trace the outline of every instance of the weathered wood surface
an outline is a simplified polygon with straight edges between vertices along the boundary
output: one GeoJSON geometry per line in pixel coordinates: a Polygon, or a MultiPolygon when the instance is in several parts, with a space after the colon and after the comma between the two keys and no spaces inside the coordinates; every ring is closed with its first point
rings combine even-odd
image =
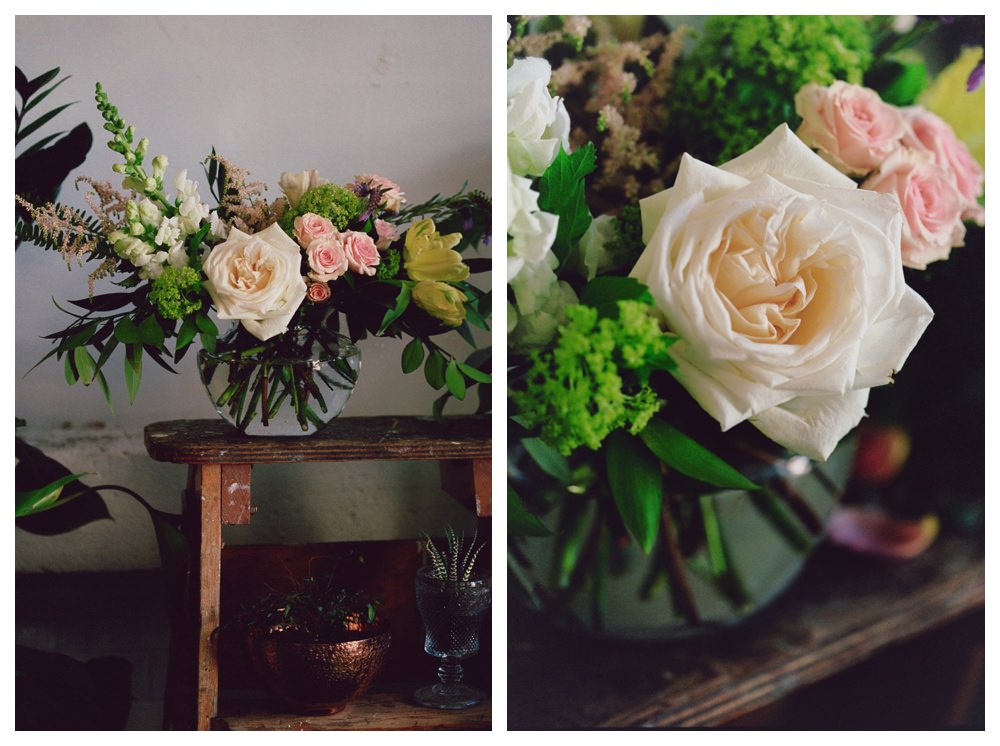
{"type": "Polygon", "coordinates": [[[199,598],[197,700],[196,730],[210,730],[211,719],[217,712],[218,674],[217,644],[216,633],[220,623],[221,527],[222,514],[221,501],[223,467],[219,465],[208,465],[200,468],[200,479],[196,477],[201,510],[200,529],[199,598]]]}
{"type": "Polygon", "coordinates": [[[174,463],[283,463],[317,461],[487,459],[491,457],[491,424],[489,416],[458,416],[441,423],[427,417],[382,417],[337,418],[323,431],[307,437],[255,437],[243,435],[222,420],[182,420],[154,423],[145,427],[145,443],[148,453],[155,460],[174,463]]]}
{"type": "Polygon", "coordinates": [[[442,489],[459,502],[480,517],[492,517],[492,482],[491,459],[482,459],[442,460],[439,464],[442,489]]]}
{"type": "Polygon", "coordinates": [[[223,703],[222,710],[212,727],[218,730],[264,730],[268,731],[293,730],[489,730],[491,726],[491,703],[487,701],[466,710],[450,711],[420,707],[412,703],[410,695],[420,684],[406,686],[396,685],[371,692],[348,704],[341,712],[327,716],[296,715],[281,711],[279,706],[268,700],[253,699],[223,703]]]}
{"type": "Polygon", "coordinates": [[[718,726],[777,701],[790,692],[844,670],[897,643],[905,641],[983,607],[985,600],[983,546],[974,537],[941,540],[928,552],[909,562],[892,562],[860,557],[826,547],[814,557],[790,593],[745,625],[710,637],[651,643],[604,641],[537,624],[537,620],[512,604],[508,630],[508,729],[653,728],[718,726]]]}

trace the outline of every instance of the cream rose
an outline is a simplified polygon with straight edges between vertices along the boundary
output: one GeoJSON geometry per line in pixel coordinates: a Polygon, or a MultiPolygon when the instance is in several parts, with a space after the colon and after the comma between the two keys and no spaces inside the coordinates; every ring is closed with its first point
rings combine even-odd
{"type": "Polygon", "coordinates": [[[903,119],[898,109],[882,101],[876,91],[837,80],[827,88],[810,82],[795,95],[795,110],[804,119],[797,132],[805,144],[819,149],[820,155],[843,173],[861,176],[873,171],[891,153],[898,148],[904,133],[903,119]]]}
{"type": "Polygon", "coordinates": [[[775,442],[813,458],[826,459],[840,440],[863,418],[870,387],[890,383],[932,318],[932,310],[917,293],[905,285],[900,257],[901,210],[895,198],[855,188],[855,183],[822,160],[782,125],[751,151],[718,168],[684,155],[675,186],[641,202],[645,250],[631,274],[648,286],[668,328],[681,338],[670,349],[678,364],[676,376],[698,402],[726,430],[747,419],[775,442]]]}
{"type": "Polygon", "coordinates": [[[952,247],[964,245],[965,230],[962,215],[964,202],[955,185],[952,175],[936,163],[932,154],[926,151],[915,151],[903,148],[892,155],[862,184],[862,188],[895,196],[900,202],[905,220],[903,225],[901,246],[902,260],[905,266],[922,270],[931,262],[948,259],[952,247]]]}
{"type": "Polygon", "coordinates": [[[288,323],[304,299],[307,288],[300,271],[301,251],[295,242],[275,223],[261,232],[249,235],[235,228],[231,230],[228,239],[212,248],[202,266],[207,279],[204,285],[212,297],[219,319],[238,319],[250,333],[263,341],[287,330],[288,323]]]}

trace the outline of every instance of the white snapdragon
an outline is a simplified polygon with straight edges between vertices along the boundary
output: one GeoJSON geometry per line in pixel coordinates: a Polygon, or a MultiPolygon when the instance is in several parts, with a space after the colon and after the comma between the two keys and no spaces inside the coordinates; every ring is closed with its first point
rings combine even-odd
{"type": "Polygon", "coordinates": [[[176,197],[178,201],[183,202],[192,197],[196,200],[200,200],[197,183],[191,180],[187,179],[187,170],[185,169],[178,173],[175,178],[174,185],[176,192],[176,197]]]}
{"type": "Polygon", "coordinates": [[[182,232],[179,220],[176,216],[171,218],[165,218],[161,221],[156,235],[154,240],[157,245],[164,246],[174,245],[181,237],[182,232]]]}
{"type": "Polygon", "coordinates": [[[138,213],[139,219],[144,226],[149,227],[155,227],[159,225],[163,218],[163,214],[157,205],[147,198],[144,198],[138,205],[138,213]]]}
{"type": "Polygon", "coordinates": [[[172,267],[176,269],[182,268],[188,265],[188,257],[184,241],[178,241],[171,246],[167,252],[166,262],[172,267]]]}
{"type": "Polygon", "coordinates": [[[507,72],[507,145],[508,161],[516,174],[534,176],[540,176],[558,154],[560,146],[568,152],[569,146],[570,120],[562,100],[551,96],[547,88],[551,75],[551,66],[547,60],[540,58],[516,59],[507,72]]]}
{"type": "Polygon", "coordinates": [[[208,206],[200,202],[196,193],[185,198],[178,208],[178,216],[180,221],[180,225],[185,234],[190,235],[196,233],[200,226],[201,222],[209,217],[209,210],[208,206]]]}
{"type": "Polygon", "coordinates": [[[153,177],[161,179],[164,177],[168,164],[168,160],[166,155],[155,156],[152,162],[153,177]]]}
{"type": "Polygon", "coordinates": [[[210,211],[209,216],[210,228],[207,236],[211,239],[220,241],[225,239],[228,234],[228,226],[219,216],[216,211],[210,211]]]}

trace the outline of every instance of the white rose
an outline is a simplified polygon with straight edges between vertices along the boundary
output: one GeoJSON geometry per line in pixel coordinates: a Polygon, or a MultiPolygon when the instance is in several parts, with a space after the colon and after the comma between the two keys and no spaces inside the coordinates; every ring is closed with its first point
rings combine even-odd
{"type": "Polygon", "coordinates": [[[250,236],[235,228],[230,231],[228,240],[213,247],[202,266],[208,280],[204,285],[212,297],[219,319],[238,319],[250,333],[264,341],[287,330],[287,325],[306,295],[307,287],[301,275],[301,253],[297,244],[275,223],[260,232],[250,236]]]}
{"type": "Polygon", "coordinates": [[[537,57],[515,60],[507,72],[507,148],[508,160],[515,173],[522,175],[540,176],[557,155],[560,145],[568,152],[570,124],[569,117],[561,100],[550,95],[547,87],[551,76],[551,65],[545,60],[537,57]]]}
{"type": "Polygon", "coordinates": [[[295,208],[305,192],[312,188],[329,183],[326,179],[322,178],[316,170],[297,172],[283,172],[279,179],[279,185],[286,197],[290,207],[295,208]]]}
{"type": "Polygon", "coordinates": [[[890,383],[934,315],[925,301],[904,282],[899,248],[903,216],[896,198],[863,190],[818,157],[783,125],[752,150],[717,169],[685,155],[674,187],[641,202],[646,249],[631,274],[648,285],[667,326],[681,338],[670,350],[678,364],[677,378],[724,430],[748,419],[768,437],[795,451],[823,460],[864,415],[870,387],[890,383]]]}

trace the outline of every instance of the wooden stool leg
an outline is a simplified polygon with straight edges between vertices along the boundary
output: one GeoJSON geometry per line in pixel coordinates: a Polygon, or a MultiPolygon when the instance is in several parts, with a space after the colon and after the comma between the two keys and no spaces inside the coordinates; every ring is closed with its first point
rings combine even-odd
{"type": "Polygon", "coordinates": [[[217,464],[208,464],[200,466],[200,484],[198,491],[200,499],[199,576],[199,609],[197,691],[197,712],[196,729],[210,730],[212,718],[217,715],[218,699],[218,678],[217,633],[220,623],[220,586],[222,541],[221,536],[221,517],[222,467],[217,464]]]}

